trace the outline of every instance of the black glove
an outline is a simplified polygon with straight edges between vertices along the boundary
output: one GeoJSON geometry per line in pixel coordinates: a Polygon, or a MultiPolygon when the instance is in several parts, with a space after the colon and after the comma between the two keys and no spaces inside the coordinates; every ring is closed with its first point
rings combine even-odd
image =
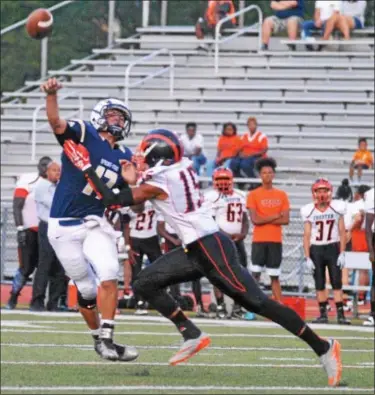
{"type": "Polygon", "coordinates": [[[27,234],[25,230],[20,230],[18,231],[17,232],[17,241],[19,246],[22,247],[26,246],[27,242],[27,234]]]}

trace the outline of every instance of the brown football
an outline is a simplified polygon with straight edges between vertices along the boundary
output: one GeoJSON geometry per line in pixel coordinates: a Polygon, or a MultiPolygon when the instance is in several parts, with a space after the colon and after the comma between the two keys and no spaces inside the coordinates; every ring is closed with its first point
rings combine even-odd
{"type": "Polygon", "coordinates": [[[28,31],[29,36],[35,39],[42,39],[47,36],[52,32],[53,24],[53,17],[51,13],[46,9],[40,8],[33,11],[29,16],[27,20],[26,27],[27,33],[28,31]]]}

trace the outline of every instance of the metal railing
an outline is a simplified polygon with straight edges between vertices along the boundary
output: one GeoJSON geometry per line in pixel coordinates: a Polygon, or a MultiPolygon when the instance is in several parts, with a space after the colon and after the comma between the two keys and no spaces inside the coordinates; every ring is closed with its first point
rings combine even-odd
{"type": "MultiPolygon", "coordinates": [[[[44,79],[47,75],[48,53],[48,37],[41,40],[41,73],[40,79],[44,79]]],[[[108,37],[107,44],[108,42],[108,47],[112,46],[113,40],[113,25],[115,13],[115,0],[109,0],[108,3],[109,8],[108,15],[108,37]]],[[[0,33],[1,36],[20,27],[25,25],[27,22],[27,18],[20,21],[1,30],[0,33]]],[[[65,0],[47,9],[51,12],[75,2],[77,0],[65,0]]]]}
{"type": "Polygon", "coordinates": [[[146,56],[136,60],[128,65],[125,71],[124,82],[124,100],[126,105],[128,105],[129,99],[129,88],[138,86],[142,84],[146,81],[153,78],[163,74],[169,71],[169,89],[170,97],[173,97],[174,89],[174,75],[175,59],[171,51],[166,48],[162,48],[164,49],[157,50],[146,56]],[[150,60],[163,53],[167,53],[169,56],[169,66],[156,71],[141,79],[132,83],[129,83],[130,73],[133,67],[137,65],[146,63],[150,60]]]}
{"type": "MultiPolygon", "coordinates": [[[[48,123],[42,126],[38,129],[37,126],[37,118],[40,110],[45,108],[46,104],[45,103],[36,107],[33,113],[32,123],[31,150],[31,160],[34,161],[36,160],[36,137],[37,131],[43,129],[44,127],[48,127],[48,123]]],[[[79,118],[83,118],[83,111],[84,107],[83,102],[81,95],[76,92],[71,92],[64,95],[59,98],[59,102],[67,98],[78,97],[78,110],[71,113],[67,116],[68,118],[76,116],[78,114],[79,118]]]]}
{"type": "Polygon", "coordinates": [[[261,47],[261,37],[263,18],[263,14],[261,8],[257,5],[253,4],[230,15],[220,20],[217,24],[215,28],[215,46],[214,59],[215,73],[217,73],[219,68],[219,45],[230,41],[244,34],[245,33],[254,29],[252,25],[239,30],[235,33],[227,37],[220,39],[220,30],[222,25],[233,18],[238,16],[243,15],[248,12],[253,10],[257,11],[258,17],[258,51],[261,47]]]}

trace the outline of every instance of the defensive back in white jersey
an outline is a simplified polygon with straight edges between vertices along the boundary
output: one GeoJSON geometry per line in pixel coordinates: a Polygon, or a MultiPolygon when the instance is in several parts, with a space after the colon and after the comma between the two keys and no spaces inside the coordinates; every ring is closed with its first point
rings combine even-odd
{"type": "Polygon", "coordinates": [[[327,208],[323,211],[321,211],[312,203],[306,205],[301,208],[301,215],[304,222],[310,222],[312,226],[311,239],[311,245],[324,245],[339,242],[340,238],[339,233],[339,218],[345,215],[346,210],[346,206],[345,202],[337,200],[333,200],[327,208]]]}
{"type": "Polygon", "coordinates": [[[150,200],[156,209],[164,216],[165,220],[175,231],[185,246],[207,235],[217,232],[219,228],[209,211],[202,206],[202,197],[197,176],[192,167],[192,163],[188,158],[184,158],[179,162],[170,166],[159,166],[151,168],[145,172],[140,182],[152,185],[164,191],[168,196],[166,200],[160,200],[154,199],[150,200]]]}
{"type": "Polygon", "coordinates": [[[245,197],[241,191],[234,189],[232,194],[224,194],[215,190],[211,190],[205,193],[203,207],[207,208],[215,219],[220,229],[229,235],[238,234],[242,231],[243,214],[246,213],[246,202],[245,197]]]}
{"type": "Polygon", "coordinates": [[[122,210],[122,213],[128,215],[130,219],[129,225],[130,227],[130,236],[135,238],[139,238],[143,239],[153,237],[157,235],[157,215],[155,210],[152,204],[148,200],[145,204],[144,209],[142,213],[135,213],[129,206],[126,210],[122,210]]]}
{"type": "MultiPolygon", "coordinates": [[[[375,192],[375,188],[372,188],[372,189],[366,192],[364,199],[364,209],[365,213],[375,214],[375,195],[374,197],[375,192]]],[[[375,220],[372,225],[372,231],[375,232],[375,220]]]]}

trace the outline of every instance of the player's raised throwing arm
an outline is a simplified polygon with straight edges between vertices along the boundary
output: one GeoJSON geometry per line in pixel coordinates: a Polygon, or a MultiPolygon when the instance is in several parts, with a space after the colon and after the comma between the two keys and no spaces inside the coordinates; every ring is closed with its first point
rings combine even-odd
{"type": "Polygon", "coordinates": [[[64,133],[66,129],[67,125],[66,120],[60,118],[59,113],[59,109],[57,99],[57,91],[62,88],[61,83],[54,78],[50,78],[41,86],[41,90],[47,94],[46,99],[46,109],[48,121],[53,131],[57,135],[65,134],[64,133]]]}
{"type": "MultiPolygon", "coordinates": [[[[86,148],[82,145],[74,143],[72,140],[67,140],[64,144],[64,152],[70,160],[78,169],[82,171],[97,194],[102,200],[104,205],[107,207],[117,206],[115,207],[131,206],[143,203],[147,200],[154,199],[158,199],[162,200],[167,197],[166,193],[157,187],[147,184],[143,184],[138,187],[134,188],[125,187],[117,194],[108,188],[98,176],[91,165],[89,154],[86,148]]],[[[122,169],[122,175],[125,181],[130,185],[134,184],[137,176],[135,168],[129,161],[121,161],[122,169]]]]}

